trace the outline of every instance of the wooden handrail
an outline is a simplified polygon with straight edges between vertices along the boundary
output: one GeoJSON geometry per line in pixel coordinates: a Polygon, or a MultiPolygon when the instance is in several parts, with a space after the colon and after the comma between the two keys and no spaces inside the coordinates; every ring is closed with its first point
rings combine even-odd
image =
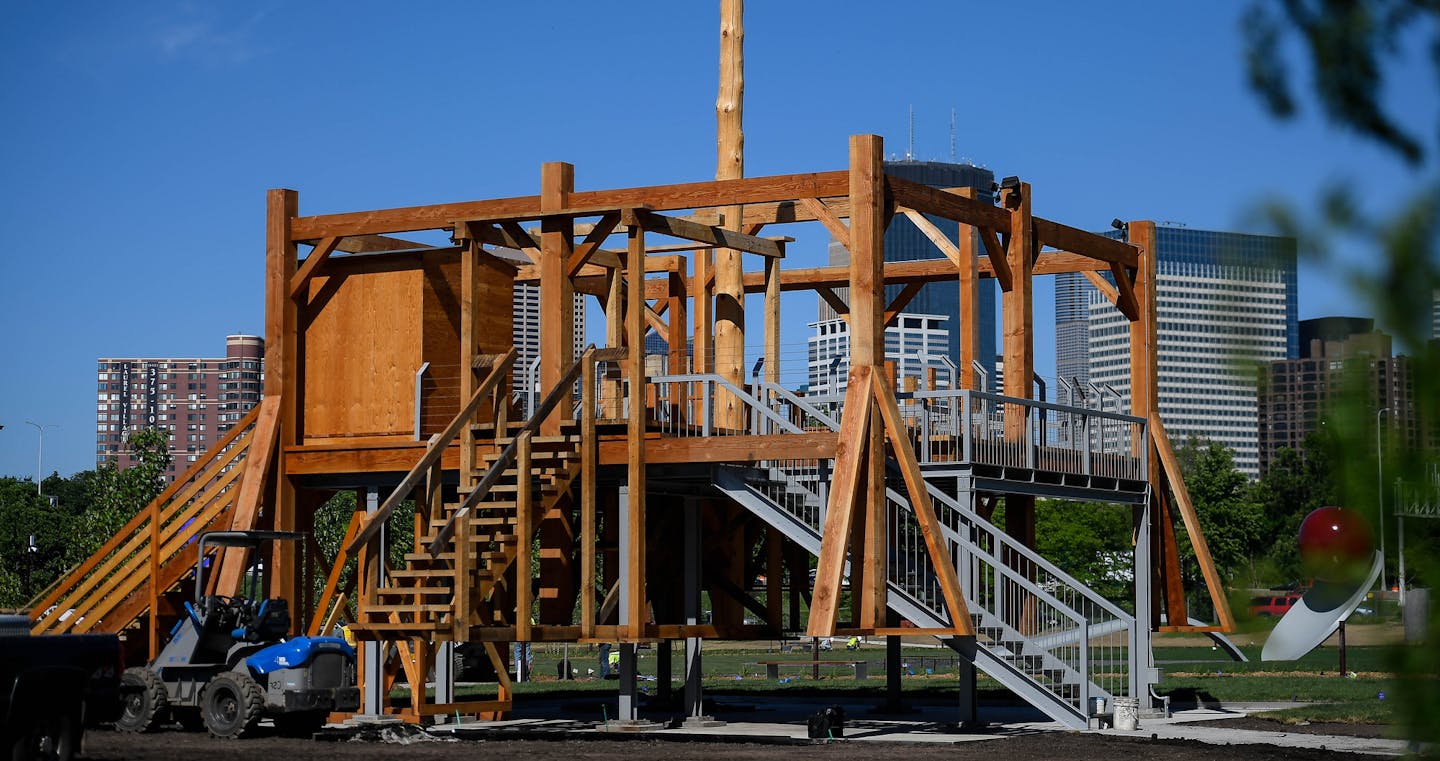
{"type": "MultiPolygon", "coordinates": [[[[142,508],[113,536],[87,559],[58,578],[30,604],[29,610],[43,612],[58,601],[63,592],[63,584],[74,577],[87,575],[99,562],[117,549],[132,533],[136,531],[149,519],[150,511],[142,508]]],[[[249,412],[218,442],[185,473],[195,475],[177,480],[151,502],[162,504],[171,499],[177,492],[202,474],[223,451],[253,425],[260,412],[260,404],[249,412]]]]}
{"type": "Polygon", "coordinates": [[[468,402],[459,412],[442,433],[432,436],[428,443],[426,452],[374,514],[370,515],[355,537],[345,548],[348,553],[357,553],[380,529],[393,511],[419,484],[427,472],[442,455],[444,451],[470,421],[482,401],[493,393],[502,379],[507,377],[518,353],[513,346],[491,370],[489,374],[468,402]]]}
{"type": "Polygon", "coordinates": [[[569,396],[569,389],[579,377],[585,364],[595,362],[600,355],[609,360],[624,356],[624,350],[610,349],[598,350],[591,344],[551,390],[522,428],[501,453],[480,481],[437,533],[427,549],[432,556],[439,555],[453,534],[456,522],[468,515],[473,506],[486,496],[514,461],[518,448],[520,437],[526,433],[533,435],[538,432],[541,422],[551,413],[561,400],[569,396]]]}

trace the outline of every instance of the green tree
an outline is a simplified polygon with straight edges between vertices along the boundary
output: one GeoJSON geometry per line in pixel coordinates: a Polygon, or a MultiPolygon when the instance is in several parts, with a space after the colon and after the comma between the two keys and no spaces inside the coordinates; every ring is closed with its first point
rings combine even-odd
{"type": "Polygon", "coordinates": [[[168,432],[150,427],[131,435],[127,440],[127,445],[138,461],[121,471],[112,462],[101,466],[87,482],[90,507],[77,521],[75,539],[67,556],[71,564],[78,563],[87,558],[124,526],[138,511],[163,492],[165,483],[162,477],[172,460],[168,447],[168,432]]]}
{"type": "MultiPolygon", "coordinates": [[[[1419,48],[1436,74],[1440,74],[1440,5],[1432,0],[1253,0],[1243,20],[1250,82],[1258,96],[1277,115],[1286,119],[1299,111],[1299,101],[1291,87],[1291,65],[1297,61],[1285,43],[1292,35],[1301,41],[1299,63],[1310,70],[1314,96],[1327,120],[1385,148],[1412,170],[1417,188],[1410,198],[1379,214],[1364,212],[1354,199],[1364,190],[1358,182],[1334,186],[1321,197],[1317,213],[1310,220],[1290,206],[1274,205],[1268,212],[1280,229],[1308,241],[1306,248],[1318,263],[1339,270],[1372,305],[1379,326],[1412,351],[1413,413],[1426,440],[1419,444],[1394,440],[1384,443],[1386,471],[1406,490],[1440,500],[1430,474],[1440,456],[1434,449],[1440,427],[1440,352],[1429,340],[1429,310],[1440,281],[1440,182],[1431,142],[1440,138],[1440,121],[1432,111],[1417,112],[1424,123],[1408,123],[1387,106],[1385,85],[1398,61],[1419,48]],[[1327,242],[1339,237],[1378,254],[1367,258],[1370,267],[1340,267],[1326,260],[1327,242]]],[[[1375,449],[1374,410],[1353,395],[1339,406],[1329,422],[1338,452],[1332,471],[1340,503],[1375,514],[1387,509],[1375,492],[1378,462],[1367,455],[1375,449]]],[[[1432,605],[1427,625],[1429,646],[1398,647],[1391,666],[1406,677],[1394,685],[1411,739],[1430,743],[1428,754],[1440,756],[1440,691],[1433,689],[1440,673],[1440,605],[1432,605]]],[[[1407,535],[1407,554],[1416,582],[1440,587],[1440,538],[1432,524],[1418,542],[1407,535]]]]}
{"type": "Polygon", "coordinates": [[[1132,607],[1133,558],[1131,508],[1125,505],[1040,499],[1036,503],[1036,533],[1037,551],[1079,581],[1108,599],[1128,609],[1132,607]]]}
{"type": "MultiPolygon", "coordinates": [[[[1235,468],[1231,452],[1221,444],[1190,437],[1177,453],[1185,483],[1195,507],[1199,522],[1213,561],[1223,578],[1232,581],[1239,571],[1248,567],[1253,553],[1265,546],[1264,515],[1254,500],[1250,480],[1235,468]]],[[[1195,559],[1193,548],[1187,540],[1180,543],[1181,558],[1193,566],[1195,559]]]]}
{"type": "Polygon", "coordinates": [[[71,539],[71,527],[74,519],[60,504],[37,494],[34,481],[0,477],[0,608],[21,608],[65,569],[65,550],[71,539]],[[33,550],[30,542],[34,536],[33,550]]]}

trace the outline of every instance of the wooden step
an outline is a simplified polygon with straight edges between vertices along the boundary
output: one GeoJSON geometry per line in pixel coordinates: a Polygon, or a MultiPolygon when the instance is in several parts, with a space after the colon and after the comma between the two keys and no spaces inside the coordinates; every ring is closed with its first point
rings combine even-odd
{"type": "Polygon", "coordinates": [[[414,597],[451,596],[452,590],[447,587],[423,586],[415,587],[381,587],[376,589],[376,597],[388,597],[405,596],[414,597]]]}
{"type": "Polygon", "coordinates": [[[395,604],[391,605],[379,604],[366,605],[364,609],[366,613],[447,613],[452,610],[452,606],[447,604],[422,603],[417,604],[395,604]]]}

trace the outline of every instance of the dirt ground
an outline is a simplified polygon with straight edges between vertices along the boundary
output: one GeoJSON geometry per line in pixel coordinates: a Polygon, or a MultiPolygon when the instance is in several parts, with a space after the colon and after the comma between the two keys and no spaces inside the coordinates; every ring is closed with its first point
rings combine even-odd
{"type": "Polygon", "coordinates": [[[607,738],[518,741],[420,741],[404,745],[350,741],[314,741],[265,736],[235,741],[217,740],[204,733],[165,732],[146,735],[125,735],[102,729],[88,734],[82,758],[97,761],[225,761],[229,759],[286,759],[319,761],[399,759],[403,761],[503,761],[520,758],[563,758],[569,761],[588,759],[624,761],[680,761],[825,759],[829,761],[870,761],[892,755],[915,761],[931,759],[992,761],[997,751],[1028,761],[1073,761],[1077,758],[1159,759],[1163,761],[1303,761],[1351,755],[1317,750],[1283,748],[1269,745],[1226,746],[1073,733],[998,734],[994,740],[955,744],[917,743],[836,742],[823,745],[798,745],[665,741],[637,737],[621,741],[607,738]]]}

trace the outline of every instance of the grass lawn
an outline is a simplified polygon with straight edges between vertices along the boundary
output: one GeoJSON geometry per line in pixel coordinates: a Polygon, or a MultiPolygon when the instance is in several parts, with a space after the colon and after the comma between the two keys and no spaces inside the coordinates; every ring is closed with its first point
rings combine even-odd
{"type": "MultiPolygon", "coordinates": [[[[1347,651],[1347,668],[1357,676],[1341,677],[1335,648],[1322,648],[1293,663],[1260,663],[1258,647],[1244,647],[1249,663],[1234,662],[1207,645],[1174,646],[1161,639],[1154,653],[1164,673],[1158,690],[1178,703],[1295,702],[1295,707],[1260,715],[1290,722],[1392,723],[1396,677],[1387,671],[1386,647],[1352,646],[1347,651]]],[[[839,648],[819,654],[824,661],[868,660],[871,678],[857,681],[850,665],[821,665],[821,679],[813,679],[808,644],[782,649],[779,644],[707,642],[704,654],[705,690],[712,694],[826,694],[881,698],[885,692],[884,647],[875,645],[852,652],[839,648]],[[766,678],[763,660],[803,662],[781,671],[781,680],[766,678]]],[[[579,677],[565,682],[556,678],[563,651],[559,646],[536,646],[531,681],[516,685],[516,696],[578,694],[601,698],[618,694],[618,681],[598,679],[589,672],[599,673],[598,651],[587,646],[571,646],[568,654],[579,677]]],[[[953,700],[958,690],[956,655],[946,648],[903,647],[901,660],[908,665],[901,686],[911,698],[953,700]]],[[[657,651],[652,647],[639,651],[640,690],[653,695],[656,691],[657,651]]],[[[981,673],[982,703],[1013,702],[1015,698],[981,673]]],[[[460,687],[460,699],[494,696],[494,684],[474,684],[460,687]]],[[[683,668],[683,647],[677,642],[672,650],[672,667],[677,673],[683,668]]],[[[684,686],[678,678],[671,683],[677,694],[684,686]]]]}

